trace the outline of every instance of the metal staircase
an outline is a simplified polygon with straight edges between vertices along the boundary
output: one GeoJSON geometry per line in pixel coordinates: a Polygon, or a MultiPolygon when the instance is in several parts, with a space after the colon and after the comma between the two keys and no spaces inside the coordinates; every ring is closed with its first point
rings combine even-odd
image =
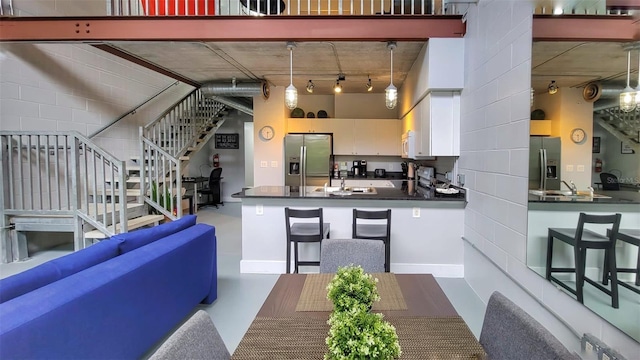
{"type": "Polygon", "coordinates": [[[595,121],[605,129],[621,141],[629,145],[636,153],[640,153],[640,110],[637,109],[630,112],[624,112],[617,106],[611,107],[595,111],[594,116],[595,121]]]}
{"type": "Polygon", "coordinates": [[[156,224],[164,218],[176,219],[182,216],[181,201],[182,188],[181,179],[191,155],[201,149],[223,123],[227,106],[203,95],[200,90],[195,90],[175,104],[152,123],[140,128],[140,156],[131,158],[132,164],[128,165],[77,132],[0,132],[0,156],[2,163],[0,170],[0,254],[2,263],[27,259],[26,231],[69,232],[74,233],[74,247],[77,251],[96,239],[101,239],[141,227],[156,224]]]}

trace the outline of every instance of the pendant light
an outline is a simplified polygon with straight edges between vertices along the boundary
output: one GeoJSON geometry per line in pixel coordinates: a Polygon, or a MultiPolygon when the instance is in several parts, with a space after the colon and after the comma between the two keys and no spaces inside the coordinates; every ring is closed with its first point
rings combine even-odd
{"type": "Polygon", "coordinates": [[[632,90],[629,83],[630,79],[630,69],[631,51],[628,51],[628,55],[627,78],[627,82],[626,87],[620,95],[620,109],[625,112],[629,112],[633,111],[636,107],[636,95],[633,88],[632,90]]]}
{"type": "Polygon", "coordinates": [[[387,47],[390,51],[391,64],[390,75],[390,84],[385,90],[385,104],[388,109],[394,109],[397,104],[397,88],[393,84],[393,51],[396,47],[396,42],[391,41],[387,43],[387,47]]]}
{"type": "Polygon", "coordinates": [[[293,63],[293,49],[296,45],[292,42],[288,42],[287,47],[290,52],[290,85],[286,88],[285,93],[285,103],[286,107],[292,110],[297,107],[298,98],[298,94],[297,90],[293,84],[293,75],[292,71],[293,63]]]}

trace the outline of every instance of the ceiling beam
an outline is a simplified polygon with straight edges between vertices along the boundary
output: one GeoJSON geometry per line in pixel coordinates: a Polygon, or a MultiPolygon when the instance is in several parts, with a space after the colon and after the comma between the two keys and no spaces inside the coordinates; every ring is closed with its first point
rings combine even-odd
{"type": "Polygon", "coordinates": [[[109,17],[77,18],[37,18],[31,17],[3,18],[0,22],[0,41],[56,42],[65,41],[91,42],[96,41],[386,41],[390,40],[403,41],[416,41],[444,37],[463,37],[466,31],[466,26],[461,16],[426,16],[293,16],[269,17],[226,16],[202,17],[109,17]]]}
{"type": "Polygon", "coordinates": [[[637,20],[630,16],[565,15],[534,15],[533,22],[533,40],[536,41],[544,40],[549,41],[635,41],[640,40],[640,25],[637,20]]]}

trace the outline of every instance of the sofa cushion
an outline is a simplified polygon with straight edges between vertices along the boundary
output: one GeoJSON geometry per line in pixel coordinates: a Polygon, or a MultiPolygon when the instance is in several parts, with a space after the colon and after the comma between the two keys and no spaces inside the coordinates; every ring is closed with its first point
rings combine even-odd
{"type": "Polygon", "coordinates": [[[98,264],[119,255],[118,241],[108,239],[86,248],[47,262],[28,270],[7,278],[0,280],[0,303],[1,303],[24,294],[98,264]]]}
{"type": "Polygon", "coordinates": [[[30,269],[4,279],[0,280],[0,303],[2,303],[37,289],[41,287],[56,281],[62,278],[59,268],[50,262],[45,263],[30,269]]]}
{"type": "Polygon", "coordinates": [[[84,249],[50,261],[60,270],[61,278],[66,277],[115,257],[119,255],[119,246],[120,242],[116,239],[108,239],[99,242],[84,249]]]}
{"type": "Polygon", "coordinates": [[[119,248],[120,250],[120,254],[123,254],[153,242],[161,238],[163,238],[192,226],[196,224],[196,215],[186,215],[180,219],[152,227],[131,232],[115,235],[110,239],[121,241],[119,248]]]}

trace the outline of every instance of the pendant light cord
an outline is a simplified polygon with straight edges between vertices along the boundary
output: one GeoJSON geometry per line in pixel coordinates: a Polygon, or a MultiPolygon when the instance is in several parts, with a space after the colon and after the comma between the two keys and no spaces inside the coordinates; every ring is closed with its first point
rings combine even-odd
{"type": "Polygon", "coordinates": [[[393,48],[391,48],[390,51],[391,64],[390,79],[391,80],[390,83],[393,84],[393,48]]]}
{"type": "Polygon", "coordinates": [[[627,88],[631,87],[630,86],[630,73],[631,55],[631,51],[628,51],[628,65],[627,70],[628,68],[627,75],[627,88]]]}
{"type": "Polygon", "coordinates": [[[290,54],[290,84],[292,84],[292,66],[293,62],[292,55],[293,47],[291,46],[289,46],[290,54]]]}

